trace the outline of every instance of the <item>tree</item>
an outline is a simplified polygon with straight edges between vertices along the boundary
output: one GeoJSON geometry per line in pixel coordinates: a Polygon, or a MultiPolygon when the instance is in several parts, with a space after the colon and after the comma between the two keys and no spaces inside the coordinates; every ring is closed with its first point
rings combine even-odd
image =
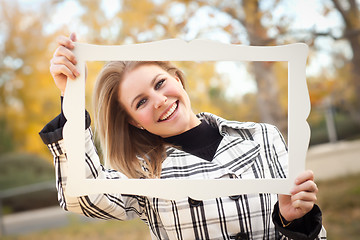
{"type": "Polygon", "coordinates": [[[345,39],[348,41],[352,51],[352,57],[350,61],[350,65],[352,73],[350,83],[354,86],[351,99],[354,107],[350,108],[352,116],[360,123],[360,58],[360,3],[355,0],[342,0],[344,1],[336,0],[332,0],[334,7],[340,14],[342,18],[344,23],[344,27],[342,35],[339,39],[345,39]]]}
{"type": "MultiPolygon", "coordinates": [[[[242,1],[225,1],[215,0],[210,2],[201,0],[158,1],[146,0],[133,1],[124,0],[118,12],[112,18],[107,19],[100,3],[95,1],[78,1],[85,11],[81,18],[83,24],[88,29],[85,37],[88,42],[100,44],[111,44],[136,43],[171,38],[180,38],[191,40],[202,36],[203,30],[193,34],[188,34],[194,32],[192,24],[196,21],[197,14],[202,11],[207,13],[209,17],[215,19],[219,14],[226,15],[229,19],[225,25],[210,24],[204,27],[206,33],[216,29],[228,34],[232,44],[239,43],[239,28],[245,29],[249,45],[264,45],[268,46],[277,44],[276,39],[268,34],[269,29],[274,27],[264,24],[264,19],[272,17],[269,11],[260,7],[263,1],[259,0],[253,1],[246,0],[242,1]],[[113,26],[119,26],[115,32],[113,26]]],[[[278,82],[276,78],[274,64],[261,62],[256,62],[249,71],[254,73],[259,91],[257,99],[257,107],[260,112],[260,121],[274,124],[278,126],[282,132],[287,132],[287,121],[286,114],[287,108],[280,103],[278,82]]],[[[202,99],[202,104],[195,99],[202,94],[199,90],[196,94],[191,94],[194,98],[195,108],[204,109],[198,106],[209,106],[205,109],[212,109],[220,115],[221,105],[216,110],[210,95],[202,99]]],[[[196,81],[192,89],[201,89],[202,82],[196,81]]],[[[206,83],[214,82],[215,77],[211,82],[207,76],[206,83]]],[[[282,30],[282,27],[277,26],[278,31],[282,30]]],[[[189,72],[190,76],[197,73],[189,72]]],[[[274,6],[279,3],[275,0],[274,6]]]]}
{"type": "Polygon", "coordinates": [[[16,1],[0,1],[1,36],[3,45],[0,51],[0,112],[2,120],[8,131],[8,135],[12,136],[17,151],[28,151],[34,153],[47,153],[39,137],[38,133],[49,118],[49,116],[54,116],[59,110],[59,95],[53,83],[48,69],[51,56],[48,47],[55,37],[44,35],[43,22],[47,21],[49,16],[48,12],[52,11],[46,3],[35,12],[23,9],[16,1]]]}
{"type": "MultiPolygon", "coordinates": [[[[85,41],[95,44],[115,44],[138,43],[163,39],[174,38],[186,32],[185,26],[188,20],[185,18],[178,22],[171,15],[171,9],[176,2],[166,1],[157,3],[151,0],[140,0],[138,1],[124,0],[118,12],[112,18],[106,18],[105,12],[100,6],[100,2],[92,1],[79,1],[79,3],[85,11],[81,18],[82,24],[88,29],[86,36],[81,36],[85,41]],[[115,31],[111,31],[113,25],[120,27],[115,31]],[[111,37],[102,33],[111,33],[111,37]],[[92,13],[90,16],[88,12],[92,13]]],[[[221,115],[222,113],[220,106],[214,105],[208,92],[211,86],[217,86],[221,85],[221,80],[217,76],[213,62],[177,62],[176,65],[186,73],[188,82],[187,90],[192,100],[192,104],[195,111],[209,111],[221,115]]],[[[88,79],[95,79],[97,73],[89,71],[89,75],[88,79]]],[[[197,10],[193,9],[191,15],[197,10]]]]}
{"type": "Polygon", "coordinates": [[[326,18],[333,18],[336,14],[342,21],[341,29],[336,29],[332,26],[330,26],[326,29],[321,31],[313,29],[305,29],[301,32],[307,35],[305,38],[294,35],[296,39],[303,40],[310,42],[313,47],[313,50],[318,51],[322,48],[321,44],[316,44],[317,40],[321,38],[326,38],[331,39],[334,43],[334,45],[328,54],[333,56],[332,57],[334,72],[336,72],[332,75],[337,77],[336,81],[340,84],[336,90],[341,97],[341,101],[347,103],[342,105],[356,122],[360,123],[360,56],[360,2],[356,0],[323,0],[319,2],[322,4],[322,15],[326,18]],[[346,55],[344,49],[344,43],[347,43],[351,52],[350,54],[346,55]],[[341,47],[335,47],[335,43],[342,43],[341,47]]]}
{"type": "MultiPolygon", "coordinates": [[[[227,1],[213,0],[210,5],[206,5],[206,1],[197,0],[199,1],[183,1],[188,4],[195,2],[201,7],[209,7],[214,10],[209,12],[210,16],[216,16],[216,14],[226,14],[230,19],[227,25],[221,26],[214,26],[228,33],[231,43],[236,44],[241,43],[239,36],[239,32],[246,33],[246,44],[253,45],[270,46],[278,44],[277,39],[269,35],[269,30],[272,26],[264,24],[264,19],[271,18],[271,12],[262,9],[260,5],[266,1],[258,0],[227,1]]],[[[283,133],[287,133],[287,124],[286,109],[281,105],[279,97],[279,87],[275,70],[275,64],[268,62],[254,62],[250,70],[254,75],[257,85],[258,90],[257,101],[257,107],[260,113],[260,121],[275,124],[283,133]]],[[[277,25],[276,28],[279,32],[285,31],[286,26],[277,25]]],[[[274,1],[272,8],[275,8],[279,1],[274,1]]]]}
{"type": "MultiPolygon", "coordinates": [[[[142,0],[134,1],[124,0],[118,11],[113,16],[107,15],[102,1],[76,1],[77,5],[83,9],[80,18],[81,24],[71,29],[80,32],[79,36],[82,41],[95,44],[111,44],[138,43],[170,38],[181,38],[187,40],[204,37],[214,32],[218,35],[226,35],[231,43],[237,44],[242,43],[252,45],[274,45],[279,43],[273,35],[269,34],[269,30],[283,31],[286,27],[268,25],[271,13],[261,5],[266,1],[257,0],[247,1],[213,0],[209,2],[204,0],[192,0],[164,1],[142,0]],[[200,12],[208,14],[209,19],[213,20],[199,30],[193,29],[194,24],[200,12]],[[225,17],[227,21],[217,21],[218,16],[225,17]]],[[[2,24],[0,25],[4,46],[0,50],[0,114],[4,116],[6,128],[12,130],[6,132],[6,137],[11,136],[16,144],[15,148],[33,152],[45,150],[37,133],[50,118],[59,113],[59,94],[51,79],[48,68],[51,56],[56,47],[54,38],[61,33],[69,34],[67,27],[61,26],[49,33],[48,29],[51,24],[51,18],[66,1],[50,1],[43,4],[36,9],[24,9],[15,1],[1,1],[0,17],[2,24]]],[[[180,64],[187,72],[189,79],[189,93],[194,100],[194,108],[199,111],[209,111],[225,116],[223,106],[228,105],[235,101],[222,97],[225,83],[217,74],[213,63],[193,63],[189,65],[185,62],[180,64]]],[[[281,122],[287,109],[283,105],[283,98],[278,96],[279,87],[278,70],[282,68],[277,64],[263,62],[254,65],[253,70],[260,92],[267,92],[259,95],[257,108],[265,107],[260,120],[277,124],[284,133],[281,122]]],[[[255,105],[248,102],[256,97],[248,95],[241,100],[250,104],[252,111],[255,105]]],[[[277,7],[280,1],[274,0],[272,5],[277,7]]]]}

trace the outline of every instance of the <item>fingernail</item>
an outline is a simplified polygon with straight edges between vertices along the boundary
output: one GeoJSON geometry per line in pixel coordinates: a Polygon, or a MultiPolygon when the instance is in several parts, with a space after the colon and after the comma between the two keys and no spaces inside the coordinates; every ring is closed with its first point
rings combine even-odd
{"type": "Polygon", "coordinates": [[[295,180],[295,184],[299,184],[299,179],[297,177],[295,180]]]}

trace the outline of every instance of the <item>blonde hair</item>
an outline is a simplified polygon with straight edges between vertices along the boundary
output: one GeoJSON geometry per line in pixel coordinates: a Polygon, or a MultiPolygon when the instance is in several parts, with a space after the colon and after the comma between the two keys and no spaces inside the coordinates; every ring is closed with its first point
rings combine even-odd
{"type": "Polygon", "coordinates": [[[166,156],[166,146],[161,137],[153,134],[145,130],[142,130],[130,124],[131,117],[119,101],[119,93],[120,85],[126,73],[142,65],[156,65],[163,69],[173,76],[179,78],[184,87],[185,80],[183,73],[177,68],[169,62],[151,61],[153,62],[143,61],[113,61],[107,63],[102,69],[96,81],[94,89],[93,100],[95,115],[95,121],[96,131],[100,138],[101,147],[104,152],[104,156],[113,168],[122,172],[130,178],[155,178],[160,177],[161,171],[161,164],[166,156]]]}

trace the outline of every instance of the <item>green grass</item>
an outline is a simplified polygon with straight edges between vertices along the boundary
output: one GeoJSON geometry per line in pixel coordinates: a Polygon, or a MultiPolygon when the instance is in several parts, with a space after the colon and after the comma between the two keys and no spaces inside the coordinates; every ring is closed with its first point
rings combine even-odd
{"type": "Polygon", "coordinates": [[[105,221],[99,221],[87,223],[80,223],[79,220],[74,219],[69,226],[63,228],[53,229],[21,236],[7,236],[0,239],[7,240],[96,240],[100,239],[105,240],[151,240],[148,227],[144,223],[139,220],[123,221],[117,221],[113,220],[105,221]]]}
{"type": "MultiPolygon", "coordinates": [[[[323,212],[323,223],[327,231],[328,240],[352,240],[359,239],[360,233],[360,174],[355,175],[329,181],[317,182],[319,189],[318,200],[318,204],[321,208],[323,212]]],[[[93,240],[97,239],[116,240],[120,239],[131,240],[150,240],[149,231],[146,225],[139,220],[123,222],[115,221],[103,221],[88,223],[81,223],[74,219],[68,227],[40,232],[22,236],[5,237],[4,240],[70,240],[93,240]]]]}
{"type": "Polygon", "coordinates": [[[46,161],[38,156],[32,154],[22,153],[9,153],[0,155],[0,191],[13,188],[27,185],[51,180],[55,181],[54,171],[54,167],[50,162],[46,161]]]}
{"type": "Polygon", "coordinates": [[[358,173],[357,175],[349,176],[329,181],[318,183],[319,191],[318,198],[318,202],[323,212],[323,223],[327,231],[328,239],[335,240],[346,240],[359,239],[360,233],[360,176],[358,173]]]}
{"type": "Polygon", "coordinates": [[[36,155],[25,153],[8,153],[0,155],[0,191],[13,190],[13,188],[22,187],[26,187],[33,184],[45,182],[49,182],[53,183],[53,188],[40,190],[35,192],[28,193],[24,193],[20,195],[12,196],[3,199],[3,213],[7,214],[46,207],[52,206],[58,204],[55,186],[55,179],[54,168],[52,164],[36,155]]]}

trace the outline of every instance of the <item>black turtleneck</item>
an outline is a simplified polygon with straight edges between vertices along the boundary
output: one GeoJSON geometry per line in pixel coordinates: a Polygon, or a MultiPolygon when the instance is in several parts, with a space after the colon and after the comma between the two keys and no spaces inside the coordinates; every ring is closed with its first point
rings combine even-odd
{"type": "Polygon", "coordinates": [[[211,126],[207,123],[205,121],[201,121],[201,124],[181,134],[174,136],[169,137],[164,139],[164,141],[182,149],[184,151],[199,157],[209,161],[212,161],[218,146],[222,139],[222,137],[218,129],[211,126]]]}

